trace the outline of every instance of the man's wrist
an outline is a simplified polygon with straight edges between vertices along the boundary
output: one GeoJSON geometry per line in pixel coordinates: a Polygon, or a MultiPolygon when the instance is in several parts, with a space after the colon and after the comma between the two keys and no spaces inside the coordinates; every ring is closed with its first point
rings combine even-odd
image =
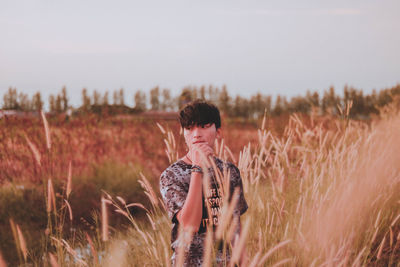
{"type": "Polygon", "coordinates": [[[192,165],[191,169],[192,173],[194,172],[203,174],[203,171],[201,167],[197,165],[192,165]]]}

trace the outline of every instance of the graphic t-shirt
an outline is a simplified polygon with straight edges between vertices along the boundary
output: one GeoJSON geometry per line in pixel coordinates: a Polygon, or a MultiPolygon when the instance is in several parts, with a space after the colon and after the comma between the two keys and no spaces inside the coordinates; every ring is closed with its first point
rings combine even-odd
{"type": "MultiPolygon", "coordinates": [[[[186,163],[182,160],[178,160],[167,168],[161,175],[160,180],[160,189],[163,200],[167,209],[169,218],[172,220],[171,245],[173,252],[171,259],[174,266],[177,257],[178,245],[178,233],[179,223],[176,216],[184,204],[189,190],[191,175],[191,165],[186,163]]],[[[206,236],[207,226],[211,223],[215,229],[217,225],[223,198],[222,193],[213,168],[209,169],[210,181],[210,186],[202,195],[203,205],[202,219],[198,232],[194,234],[190,247],[186,254],[184,266],[201,266],[203,261],[204,244],[206,236]],[[210,217],[208,214],[207,203],[210,209],[210,217]]],[[[232,196],[235,188],[239,187],[239,198],[236,206],[234,210],[233,216],[237,218],[246,211],[248,207],[244,197],[242,182],[238,168],[233,163],[226,163],[215,157],[215,164],[221,173],[229,171],[230,175],[230,196],[232,196]]],[[[230,258],[229,252],[226,259],[223,258],[222,249],[216,256],[217,262],[221,263],[230,258]]],[[[237,234],[240,230],[240,223],[236,230],[237,234]]]]}

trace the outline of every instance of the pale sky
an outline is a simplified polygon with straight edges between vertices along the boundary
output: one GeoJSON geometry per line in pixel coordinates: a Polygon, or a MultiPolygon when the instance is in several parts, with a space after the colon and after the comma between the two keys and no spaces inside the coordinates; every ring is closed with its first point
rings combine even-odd
{"type": "Polygon", "coordinates": [[[11,86],[30,95],[39,90],[47,103],[49,93],[58,93],[65,84],[73,106],[81,104],[81,90],[85,86],[90,92],[95,89],[101,92],[124,88],[127,104],[133,103],[133,94],[138,88],[148,92],[152,87],[169,88],[175,96],[186,85],[200,86],[212,84],[219,87],[226,84],[231,95],[249,96],[259,91],[271,95],[281,94],[287,96],[304,95],[307,89],[321,91],[332,85],[341,93],[345,84],[366,91],[393,86],[400,82],[400,0],[338,0],[334,1],[308,0],[247,1],[224,0],[145,1],[119,0],[108,1],[100,0],[0,0],[0,97],[11,86]]]}

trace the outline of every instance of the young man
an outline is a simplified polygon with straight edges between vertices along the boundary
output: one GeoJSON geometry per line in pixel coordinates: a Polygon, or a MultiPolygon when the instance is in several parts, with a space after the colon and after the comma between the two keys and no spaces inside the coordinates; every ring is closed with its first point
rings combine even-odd
{"type": "MultiPolygon", "coordinates": [[[[217,228],[221,201],[222,200],[221,191],[217,182],[215,171],[211,168],[205,170],[200,166],[205,166],[205,157],[213,161],[221,173],[228,170],[230,174],[230,197],[238,187],[239,197],[233,215],[239,221],[236,231],[238,235],[240,231],[240,215],[246,211],[248,207],[243,194],[242,182],[238,168],[232,163],[224,162],[214,156],[214,144],[220,133],[221,122],[219,110],[213,105],[199,99],[184,106],[179,113],[179,120],[184,132],[184,136],[188,151],[186,155],[171,165],[160,176],[160,191],[172,222],[171,246],[173,251],[172,260],[173,265],[176,264],[178,249],[178,228],[182,227],[193,234],[190,246],[185,253],[184,266],[202,266],[206,239],[207,226],[212,219],[213,230],[217,228]],[[207,192],[203,192],[203,179],[207,172],[209,176],[209,186],[207,192]],[[209,216],[206,202],[212,211],[209,216]]],[[[230,256],[228,251],[226,258],[223,257],[222,249],[216,255],[217,263],[222,264],[229,261],[230,256]]]]}

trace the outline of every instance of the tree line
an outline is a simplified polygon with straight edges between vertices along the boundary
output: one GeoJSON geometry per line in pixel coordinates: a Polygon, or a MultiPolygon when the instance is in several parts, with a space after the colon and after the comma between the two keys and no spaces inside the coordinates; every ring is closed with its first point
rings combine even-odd
{"type": "MultiPolygon", "coordinates": [[[[305,95],[288,98],[279,94],[275,97],[258,93],[247,98],[238,95],[233,97],[229,94],[226,86],[219,87],[209,86],[190,86],[184,87],[179,95],[173,97],[169,89],[152,88],[147,95],[142,89],[133,93],[134,107],[125,104],[125,94],[124,89],[114,90],[112,94],[112,102],[108,91],[102,94],[95,89],[90,95],[86,88],[82,89],[82,103],[80,107],[74,108],[70,105],[67,90],[64,86],[59,93],[50,95],[48,99],[49,111],[55,114],[65,112],[69,110],[76,113],[127,114],[138,113],[146,111],[176,111],[185,104],[195,99],[204,99],[217,105],[224,114],[231,117],[256,118],[263,116],[265,112],[270,116],[278,116],[282,114],[297,112],[308,114],[313,111],[322,114],[341,114],[348,104],[353,103],[349,113],[350,117],[366,118],[373,114],[379,113],[379,109],[391,102],[396,95],[400,95],[400,84],[393,87],[384,89],[378,91],[374,90],[369,94],[364,94],[362,90],[351,87],[345,86],[342,95],[337,94],[333,86],[326,90],[321,95],[317,92],[307,91],[305,95]]],[[[33,111],[41,111],[44,105],[40,92],[35,93],[31,98],[26,94],[17,92],[17,88],[9,88],[4,95],[2,108],[6,110],[33,111]]]]}

